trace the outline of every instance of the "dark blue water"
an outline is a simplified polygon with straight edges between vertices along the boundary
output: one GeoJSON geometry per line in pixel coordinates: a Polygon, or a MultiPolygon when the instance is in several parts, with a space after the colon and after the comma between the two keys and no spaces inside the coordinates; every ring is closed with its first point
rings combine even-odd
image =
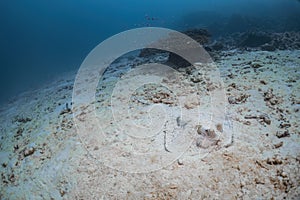
{"type": "Polygon", "coordinates": [[[181,30],[197,27],[206,27],[216,36],[236,31],[244,31],[255,28],[266,29],[280,32],[293,30],[300,31],[300,2],[296,0],[192,0],[185,1],[181,0],[122,0],[117,1],[107,0],[53,0],[49,1],[35,0],[0,0],[0,20],[1,24],[0,35],[1,42],[0,49],[0,77],[1,81],[0,86],[1,91],[0,102],[6,101],[20,92],[37,87],[54,76],[67,71],[78,69],[85,56],[99,43],[109,37],[119,32],[133,28],[149,26],[156,26],[181,30]],[[250,18],[258,24],[247,25],[243,20],[240,24],[229,25],[233,15],[237,19],[250,18]]]}

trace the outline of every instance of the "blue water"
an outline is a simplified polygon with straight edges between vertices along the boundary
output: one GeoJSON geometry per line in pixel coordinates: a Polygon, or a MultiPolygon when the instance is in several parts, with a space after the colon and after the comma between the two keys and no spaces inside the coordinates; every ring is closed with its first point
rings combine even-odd
{"type": "Polygon", "coordinates": [[[0,48],[0,58],[1,64],[0,71],[1,89],[0,102],[6,101],[20,92],[37,87],[54,76],[67,71],[78,69],[85,56],[99,43],[109,37],[122,31],[139,27],[156,26],[180,30],[198,27],[204,27],[210,29],[214,37],[236,31],[245,31],[254,28],[242,23],[238,26],[225,26],[233,15],[242,18],[246,16],[259,24],[257,27],[280,32],[293,30],[300,31],[300,2],[296,0],[189,0],[118,0],[53,0],[49,1],[43,0],[0,0],[0,21],[1,25],[0,34],[1,43],[0,48]]]}

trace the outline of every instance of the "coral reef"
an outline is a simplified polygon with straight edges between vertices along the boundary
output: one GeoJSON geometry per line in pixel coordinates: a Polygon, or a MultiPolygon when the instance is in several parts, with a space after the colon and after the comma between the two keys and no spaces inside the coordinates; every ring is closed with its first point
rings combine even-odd
{"type": "MultiPolygon", "coordinates": [[[[164,53],[168,53],[168,59],[166,63],[164,64],[166,64],[173,67],[177,69],[180,68],[184,68],[192,65],[190,63],[178,55],[175,54],[171,52],[167,52],[155,49],[147,48],[142,50],[141,51],[139,55],[139,56],[143,58],[151,57],[155,55],[164,53]]],[[[185,34],[190,37],[196,41],[200,44],[206,46],[210,41],[211,34],[205,29],[189,29],[191,30],[184,31],[183,34],[185,34]]],[[[169,37],[172,39],[172,36],[169,37]]]]}
{"type": "Polygon", "coordinates": [[[213,43],[208,45],[209,49],[216,51],[223,50],[239,49],[251,51],[256,50],[270,51],[281,50],[289,50],[300,49],[300,32],[288,32],[274,33],[272,32],[253,31],[249,32],[235,33],[225,36],[222,36],[213,43]]]}

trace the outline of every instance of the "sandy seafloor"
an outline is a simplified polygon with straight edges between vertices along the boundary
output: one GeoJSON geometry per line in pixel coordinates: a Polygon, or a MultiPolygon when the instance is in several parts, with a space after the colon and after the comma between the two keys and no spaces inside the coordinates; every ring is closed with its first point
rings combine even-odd
{"type": "MultiPolygon", "coordinates": [[[[1,107],[0,114],[0,127],[1,135],[0,148],[1,174],[0,199],[285,199],[300,199],[300,134],[299,130],[300,106],[300,50],[267,52],[263,51],[243,52],[233,50],[220,52],[220,57],[216,63],[220,71],[224,84],[226,113],[232,124],[230,133],[217,128],[218,134],[230,134],[229,143],[217,148],[218,144],[212,141],[202,145],[197,141],[192,142],[190,149],[177,161],[157,171],[149,173],[126,173],[111,168],[94,160],[84,146],[74,125],[73,112],[80,112],[71,109],[73,85],[76,73],[65,74],[51,83],[36,90],[21,94],[8,104],[1,107]]],[[[198,80],[202,70],[197,68],[190,70],[181,70],[178,74],[180,81],[175,89],[177,96],[190,97],[184,109],[191,111],[198,105],[194,98],[200,95],[205,102],[200,101],[200,107],[207,104],[208,91],[215,91],[220,85],[198,80]],[[192,90],[186,90],[179,85],[189,85],[192,90]]],[[[108,97],[117,78],[110,78],[100,84],[95,104],[105,132],[110,133],[115,129],[114,120],[109,112],[110,102],[108,97]]],[[[137,101],[133,101],[132,107],[141,108],[145,105],[139,102],[153,103],[148,90],[142,88],[136,95],[137,101]]],[[[106,144],[121,143],[126,139],[112,134],[107,137],[106,142],[91,150],[97,150],[106,144]]],[[[199,137],[197,127],[189,126],[188,121],[183,129],[199,137]]],[[[169,98],[160,101],[167,106],[176,105],[176,99],[169,98]]],[[[107,72],[107,77],[117,76],[120,71],[112,70],[107,72]]],[[[117,66],[134,61],[127,59],[115,64],[117,66]]],[[[123,154],[117,151],[112,153],[111,159],[123,154]]],[[[166,127],[166,133],[171,134],[174,129],[166,127]]],[[[119,168],[126,167],[126,162],[120,164],[119,168]]],[[[201,122],[206,120],[204,113],[201,122]]],[[[164,138],[158,137],[160,143],[164,138]]],[[[153,158],[153,164],[157,161],[153,158]]],[[[176,115],[174,121],[175,127],[176,115]]]]}

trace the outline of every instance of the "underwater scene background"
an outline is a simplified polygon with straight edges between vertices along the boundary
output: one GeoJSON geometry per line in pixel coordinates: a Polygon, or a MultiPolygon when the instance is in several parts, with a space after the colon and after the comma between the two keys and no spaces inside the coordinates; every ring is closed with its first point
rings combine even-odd
{"type": "Polygon", "coordinates": [[[300,0],[294,0],[127,0],[121,1],[95,0],[0,0],[0,62],[0,199],[300,199],[300,30],[300,0]]]}
{"type": "Polygon", "coordinates": [[[205,0],[173,1],[169,0],[163,1],[153,0],[142,1],[134,0],[120,1],[96,0],[78,1],[40,1],[36,0],[12,1],[4,0],[0,2],[1,38],[2,44],[0,48],[1,57],[1,91],[3,91],[0,102],[7,101],[10,97],[15,96],[18,92],[37,87],[46,80],[49,80],[60,73],[78,69],[85,56],[98,44],[109,37],[120,32],[134,28],[151,26],[169,28],[180,31],[196,28],[204,28],[208,30],[212,37],[211,41],[220,36],[237,32],[257,31],[274,32],[299,31],[300,3],[295,0],[255,0],[251,1],[245,0],[205,0]]]}

